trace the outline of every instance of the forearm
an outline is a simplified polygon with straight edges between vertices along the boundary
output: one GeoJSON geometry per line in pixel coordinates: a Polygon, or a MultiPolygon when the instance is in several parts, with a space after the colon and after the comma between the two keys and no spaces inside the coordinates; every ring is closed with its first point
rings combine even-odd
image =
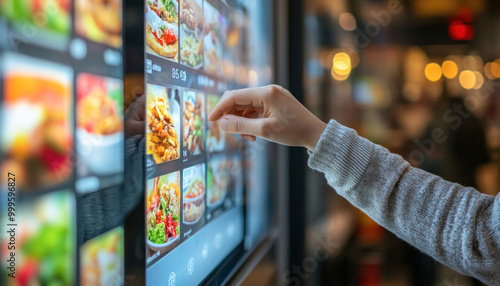
{"type": "Polygon", "coordinates": [[[463,273],[475,276],[489,284],[500,284],[500,197],[495,198],[481,194],[475,190],[445,181],[438,177],[412,167],[398,155],[392,154],[387,150],[360,137],[352,130],[332,121],[323,134],[310,158],[309,164],[312,168],[325,173],[329,183],[337,192],[395,234],[436,259],[463,273]]]}

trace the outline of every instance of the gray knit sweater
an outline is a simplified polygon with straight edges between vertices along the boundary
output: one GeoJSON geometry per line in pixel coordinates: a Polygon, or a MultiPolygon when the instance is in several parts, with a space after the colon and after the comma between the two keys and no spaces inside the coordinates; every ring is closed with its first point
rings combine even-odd
{"type": "Polygon", "coordinates": [[[309,167],[324,173],[330,185],[341,195],[370,216],[377,222],[410,244],[444,264],[464,274],[475,277],[488,285],[500,285],[500,195],[495,197],[482,194],[473,189],[446,181],[436,176],[413,167],[401,157],[357,135],[355,131],[343,126],[332,120],[323,134],[314,151],[310,152],[309,167]]]}

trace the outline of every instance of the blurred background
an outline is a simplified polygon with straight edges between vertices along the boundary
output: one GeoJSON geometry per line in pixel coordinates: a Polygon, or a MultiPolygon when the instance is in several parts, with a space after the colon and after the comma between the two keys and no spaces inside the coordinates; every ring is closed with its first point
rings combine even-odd
{"type": "MultiPolygon", "coordinates": [[[[304,1],[303,32],[303,83],[303,102],[317,115],[326,121],[332,118],[357,130],[359,134],[401,155],[413,165],[463,185],[474,187],[487,194],[497,195],[499,190],[500,104],[500,36],[499,1],[475,0],[420,0],[408,1],[386,0],[311,0],[304,1]]],[[[346,285],[482,285],[477,282],[452,271],[399,240],[352,206],[328,187],[320,174],[307,170],[306,187],[305,257],[313,256],[318,236],[325,234],[338,244],[337,251],[308,279],[311,285],[325,284],[346,285]]]]}

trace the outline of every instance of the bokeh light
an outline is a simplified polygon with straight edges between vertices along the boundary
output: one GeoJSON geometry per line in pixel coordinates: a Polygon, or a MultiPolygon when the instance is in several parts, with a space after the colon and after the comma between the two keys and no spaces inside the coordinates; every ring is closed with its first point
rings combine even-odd
{"type": "Polygon", "coordinates": [[[349,76],[349,74],[345,75],[340,75],[336,73],[333,67],[332,68],[331,74],[334,79],[339,81],[343,81],[347,79],[349,76]]]}
{"type": "Polygon", "coordinates": [[[347,31],[353,31],[356,29],[357,25],[356,19],[355,18],[351,13],[345,12],[346,13],[342,13],[339,17],[339,23],[342,28],[343,29],[347,31]]]}
{"type": "Polygon", "coordinates": [[[441,66],[436,63],[429,63],[425,68],[425,74],[426,78],[430,81],[435,82],[441,79],[442,75],[442,73],[441,66]]]}
{"type": "Polygon", "coordinates": [[[333,66],[332,70],[337,74],[341,76],[348,76],[350,73],[352,68],[351,64],[351,60],[350,56],[346,53],[341,52],[336,54],[333,59],[333,66]]]}
{"type": "Polygon", "coordinates": [[[474,89],[479,89],[483,86],[484,82],[484,78],[482,74],[479,72],[475,71],[474,73],[476,82],[473,88],[474,89]]]}
{"type": "Polygon", "coordinates": [[[497,60],[491,64],[491,73],[496,79],[500,78],[500,60],[497,60]]]}
{"type": "Polygon", "coordinates": [[[255,70],[251,70],[248,72],[248,76],[249,86],[252,87],[256,87],[259,83],[258,75],[256,71],[255,70]]]}
{"type": "Polygon", "coordinates": [[[457,64],[454,61],[448,60],[442,63],[442,72],[445,77],[449,79],[452,79],[456,77],[458,73],[458,68],[457,64]]]}
{"type": "Polygon", "coordinates": [[[475,73],[469,70],[466,70],[461,72],[459,77],[459,81],[462,87],[469,90],[475,87],[476,83],[476,78],[475,73]]]}
{"type": "Polygon", "coordinates": [[[484,73],[487,78],[491,80],[494,80],[495,78],[492,73],[491,70],[492,64],[493,63],[489,62],[485,64],[484,69],[484,73]]]}

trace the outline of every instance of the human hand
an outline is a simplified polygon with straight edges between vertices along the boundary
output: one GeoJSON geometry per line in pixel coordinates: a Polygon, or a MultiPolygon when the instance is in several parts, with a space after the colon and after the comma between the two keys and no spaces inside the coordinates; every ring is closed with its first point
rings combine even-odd
{"type": "Polygon", "coordinates": [[[145,130],[145,101],[146,95],[139,95],[131,104],[125,113],[125,138],[129,138],[140,134],[144,134],[145,130]]]}
{"type": "Polygon", "coordinates": [[[219,127],[226,132],[239,134],[247,140],[254,141],[259,137],[288,146],[301,146],[313,151],[327,125],[319,119],[303,106],[299,101],[295,99],[291,93],[283,87],[275,85],[270,86],[229,91],[225,93],[208,118],[209,121],[215,121],[219,120],[219,127]]]}

